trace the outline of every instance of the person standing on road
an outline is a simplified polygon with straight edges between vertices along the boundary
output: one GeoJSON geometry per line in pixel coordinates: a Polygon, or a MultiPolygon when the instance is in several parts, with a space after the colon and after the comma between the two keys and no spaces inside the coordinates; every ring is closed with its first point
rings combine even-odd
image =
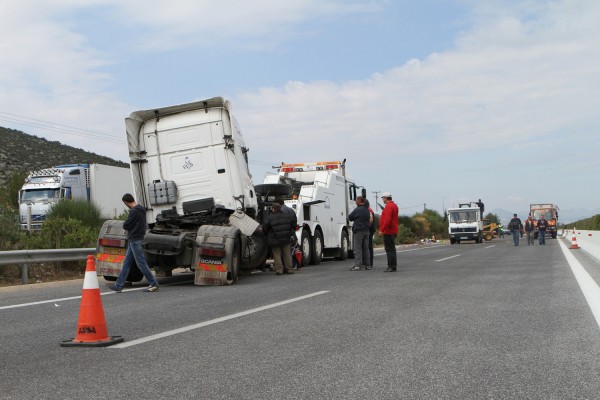
{"type": "Polygon", "coordinates": [[[271,207],[272,212],[265,217],[262,227],[263,231],[268,237],[268,241],[273,253],[274,266],[276,275],[281,275],[285,273],[289,274],[293,274],[290,245],[290,237],[293,235],[297,220],[295,215],[288,214],[284,214],[281,209],[281,204],[274,202],[271,207]]]}
{"type": "Polygon", "coordinates": [[[374,255],[373,242],[373,238],[375,231],[375,223],[374,212],[370,205],[368,199],[364,199],[364,203],[365,207],[369,210],[370,215],[369,224],[369,238],[368,242],[369,254],[369,262],[368,266],[373,269],[373,259],[374,255]]]}
{"type": "Polygon", "coordinates": [[[121,199],[129,209],[128,219],[124,222],[123,227],[127,232],[127,249],[120,273],[115,283],[108,286],[109,289],[119,293],[121,292],[129,273],[130,269],[134,262],[147,280],[149,284],[148,288],[143,291],[148,292],[154,292],[159,290],[159,285],[156,279],[152,273],[145,259],[142,246],[147,227],[146,216],[146,209],[142,206],[136,203],[134,198],[131,194],[127,193],[121,199]]]}
{"type": "Polygon", "coordinates": [[[357,196],[355,202],[357,207],[348,215],[348,219],[353,222],[352,230],[353,236],[353,248],[355,259],[355,266],[350,270],[355,271],[363,269],[363,267],[368,270],[372,269],[370,264],[369,266],[369,248],[368,244],[369,234],[369,228],[370,214],[368,209],[364,204],[364,198],[361,196],[357,196]]]}
{"type": "MultiPolygon", "coordinates": [[[[295,254],[294,254],[298,244],[296,235],[295,235],[293,230],[290,239],[290,251],[291,255],[292,265],[294,269],[299,269],[303,266],[296,260],[295,254]]],[[[295,211],[291,208],[286,205],[284,199],[279,197],[274,201],[281,205],[281,209],[282,213],[289,216],[295,220],[294,225],[297,224],[297,217],[295,211]]],[[[282,264],[284,261],[282,258],[282,264]]]]}
{"type": "Polygon", "coordinates": [[[397,255],[395,246],[395,242],[398,231],[398,208],[392,200],[392,195],[388,192],[384,192],[381,197],[385,205],[380,217],[379,224],[379,233],[383,236],[384,244],[384,248],[386,252],[388,268],[383,272],[396,272],[397,268],[397,255]]]}
{"type": "Polygon", "coordinates": [[[526,233],[527,242],[528,246],[534,244],[535,228],[534,220],[533,219],[531,215],[529,215],[524,225],[525,235],[526,233]]]}
{"type": "Polygon", "coordinates": [[[511,233],[513,237],[514,246],[519,246],[519,243],[520,235],[522,235],[523,226],[522,222],[518,217],[516,213],[515,213],[513,217],[509,223],[509,228],[511,233]]]}
{"type": "Polygon", "coordinates": [[[545,245],[545,238],[549,224],[547,220],[545,220],[545,218],[543,214],[542,214],[537,222],[538,233],[539,237],[539,244],[541,245],[545,245]]]}

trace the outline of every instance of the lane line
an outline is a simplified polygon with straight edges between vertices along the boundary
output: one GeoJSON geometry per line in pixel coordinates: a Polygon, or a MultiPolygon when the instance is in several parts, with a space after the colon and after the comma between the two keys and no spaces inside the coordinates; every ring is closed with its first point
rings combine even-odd
{"type": "Polygon", "coordinates": [[[559,243],[567,261],[579,285],[599,327],[600,327],[600,288],[598,285],[581,264],[569,250],[561,239],[559,243]]]}
{"type": "MultiPolygon", "coordinates": [[[[38,305],[50,303],[56,303],[64,301],[75,300],[80,299],[83,297],[81,296],[77,296],[62,298],[46,300],[36,302],[24,303],[6,306],[0,306],[0,310],[10,309],[38,305]]],[[[145,290],[147,286],[132,288],[122,290],[123,293],[127,292],[145,290]]],[[[161,285],[162,286],[170,286],[193,282],[193,280],[189,281],[185,281],[167,284],[161,285]]],[[[106,292],[100,292],[101,296],[119,294],[112,291],[106,292]]]]}
{"type": "Polygon", "coordinates": [[[273,308],[281,306],[327,293],[330,291],[321,291],[313,293],[264,306],[241,312],[195,324],[149,336],[107,347],[114,349],[121,349],[137,345],[156,340],[181,333],[226,321],[248,315],[273,308]]]}
{"type": "Polygon", "coordinates": [[[443,261],[457,257],[462,256],[459,254],[457,255],[452,256],[437,260],[435,260],[435,262],[439,262],[443,261]]]}

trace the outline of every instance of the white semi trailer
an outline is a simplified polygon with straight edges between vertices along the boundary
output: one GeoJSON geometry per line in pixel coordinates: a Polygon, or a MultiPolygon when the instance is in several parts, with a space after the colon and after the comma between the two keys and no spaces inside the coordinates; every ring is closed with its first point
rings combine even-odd
{"type": "Polygon", "coordinates": [[[64,199],[81,200],[92,202],[99,208],[104,218],[115,218],[126,210],[121,198],[124,193],[131,192],[133,188],[130,170],[126,168],[99,164],[66,164],[30,172],[19,192],[19,203],[20,225],[21,229],[34,230],[41,229],[42,225],[51,206],[64,199]]]}

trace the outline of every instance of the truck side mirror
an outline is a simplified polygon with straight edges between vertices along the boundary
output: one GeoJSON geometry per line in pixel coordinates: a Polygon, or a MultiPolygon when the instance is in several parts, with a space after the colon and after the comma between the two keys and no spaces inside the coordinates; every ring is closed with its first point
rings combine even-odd
{"type": "Polygon", "coordinates": [[[368,197],[367,196],[367,192],[365,188],[362,188],[361,192],[361,196],[364,198],[368,197]]]}

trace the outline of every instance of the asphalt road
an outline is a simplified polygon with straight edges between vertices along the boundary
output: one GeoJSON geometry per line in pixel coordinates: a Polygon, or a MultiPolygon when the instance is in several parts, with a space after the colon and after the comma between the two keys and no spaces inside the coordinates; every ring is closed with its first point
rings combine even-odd
{"type": "MultiPolygon", "coordinates": [[[[585,296],[563,252],[570,252],[594,280],[600,283],[600,263],[580,250],[563,250],[558,240],[548,240],[547,246],[513,246],[509,238],[478,244],[410,246],[398,248],[399,272],[385,274],[385,256],[377,255],[373,271],[349,272],[353,261],[324,261],[321,265],[307,267],[297,274],[277,276],[272,272],[254,274],[229,287],[194,287],[192,273],[182,273],[162,279],[159,293],[142,293],[140,284],[118,295],[102,288],[102,301],[109,333],[126,338],[122,345],[104,348],[63,348],[59,342],[74,337],[78,318],[82,280],[0,289],[0,399],[71,399],[94,398],[137,399],[479,399],[567,399],[600,398],[600,329],[594,314],[594,296],[585,296]]],[[[592,280],[591,291],[599,288],[592,280]]]]}

